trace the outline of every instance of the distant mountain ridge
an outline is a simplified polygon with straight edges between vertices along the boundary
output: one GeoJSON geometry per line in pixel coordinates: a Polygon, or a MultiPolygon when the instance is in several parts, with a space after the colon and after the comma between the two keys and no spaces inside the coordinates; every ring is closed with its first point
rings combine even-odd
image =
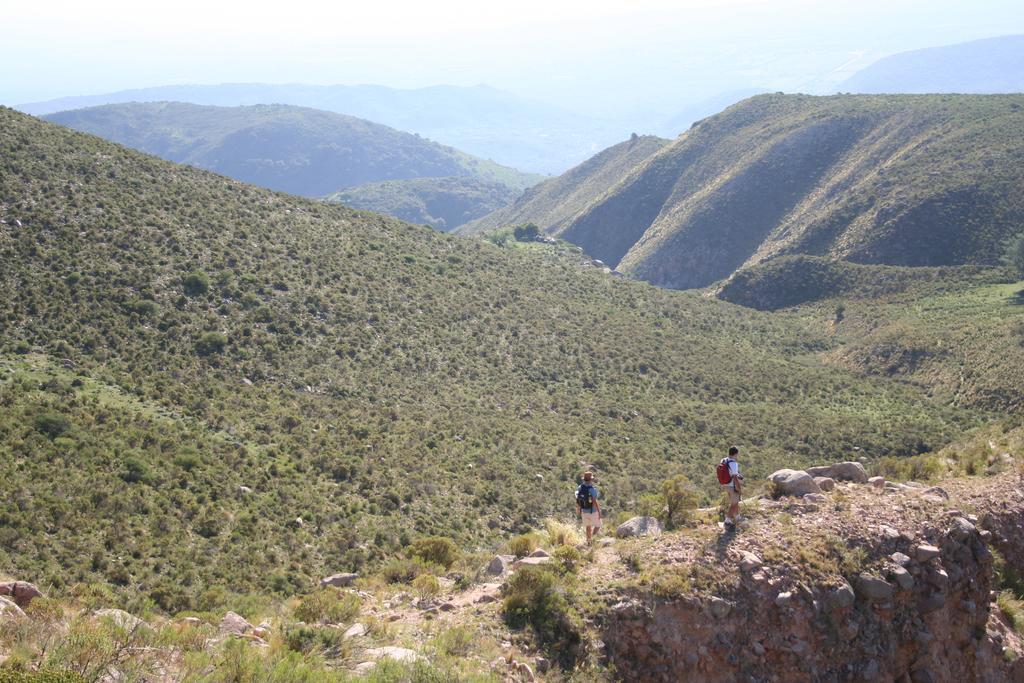
{"type": "Polygon", "coordinates": [[[898,53],[884,58],[856,73],[837,87],[838,92],[870,93],[1024,93],[1024,35],[1011,35],[898,53]]]}
{"type": "Polygon", "coordinates": [[[699,288],[728,277],[738,270],[786,254],[808,254],[865,263],[922,266],[998,263],[1003,241],[1024,224],[1024,138],[1024,95],[950,95],[840,96],[764,95],[748,99],[704,121],[607,185],[583,208],[572,206],[572,220],[555,224],[547,219],[551,211],[516,215],[583,247],[590,254],[640,279],[671,288],[699,288]]]}
{"type": "Polygon", "coordinates": [[[363,183],[414,178],[459,176],[472,177],[520,190],[540,179],[399,130],[357,118],[319,110],[283,105],[260,105],[237,107],[214,107],[175,102],[156,102],[108,105],[61,112],[44,117],[48,120],[180,163],[186,163],[269,188],[315,198],[363,183]]]}
{"type": "Polygon", "coordinates": [[[536,173],[558,173],[620,139],[623,133],[616,124],[593,117],[585,116],[484,85],[466,87],[442,85],[412,89],[401,89],[375,85],[333,85],[229,83],[214,85],[188,85],[142,88],[97,95],[68,97],[19,105],[18,110],[40,116],[70,109],[133,102],[162,102],[173,101],[216,106],[236,106],[266,104],[284,104],[315,108],[365,119],[415,133],[485,158],[536,173]]]}

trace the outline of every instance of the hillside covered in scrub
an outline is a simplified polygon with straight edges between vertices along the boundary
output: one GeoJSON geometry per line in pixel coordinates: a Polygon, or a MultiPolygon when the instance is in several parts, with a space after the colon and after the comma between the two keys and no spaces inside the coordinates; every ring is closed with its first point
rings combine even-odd
{"type": "Polygon", "coordinates": [[[294,591],[326,573],[380,565],[422,535],[442,534],[472,548],[571,509],[571,485],[583,465],[602,473],[610,514],[625,509],[680,471],[692,478],[707,501],[718,497],[710,461],[728,442],[745,444],[751,477],[855,449],[867,460],[928,452],[991,417],[987,410],[934,402],[924,387],[872,377],[822,362],[832,343],[825,332],[730,304],[613,278],[580,265],[578,254],[563,245],[530,244],[512,249],[446,235],[376,215],[287,196],[156,159],[2,108],[0,118],[0,458],[7,474],[0,485],[0,570],[57,587],[77,584],[105,586],[173,613],[194,606],[205,591],[294,591]]]}
{"type": "Polygon", "coordinates": [[[351,116],[302,107],[283,105],[262,105],[227,107],[207,106],[177,102],[132,102],[59,112],[47,115],[45,119],[170,160],[210,170],[246,182],[307,197],[318,197],[363,183],[416,178],[458,176],[494,183],[519,191],[541,180],[541,176],[526,174],[396,129],[351,116]]]}
{"type": "Polygon", "coordinates": [[[551,209],[514,216],[517,221],[531,221],[584,248],[587,253],[632,276],[667,288],[700,288],[728,277],[737,271],[783,255],[804,254],[862,263],[911,266],[998,265],[1005,240],[1018,232],[1024,219],[1024,196],[1021,192],[1024,145],[1019,132],[1024,125],[1024,95],[865,95],[820,97],[776,94],[753,97],[703,121],[634,168],[615,178],[581,207],[572,205],[570,220],[555,224],[546,219],[551,209]]]}
{"type": "Polygon", "coordinates": [[[359,185],[328,195],[325,201],[341,203],[354,208],[383,213],[411,223],[426,225],[445,232],[451,232],[468,222],[501,208],[522,194],[517,190],[500,183],[467,176],[443,177],[384,181],[359,185]]]}

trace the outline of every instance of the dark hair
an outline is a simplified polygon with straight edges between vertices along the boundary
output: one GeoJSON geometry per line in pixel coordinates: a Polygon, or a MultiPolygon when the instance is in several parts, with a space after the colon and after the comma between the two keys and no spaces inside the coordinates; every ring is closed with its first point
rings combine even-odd
{"type": "Polygon", "coordinates": [[[728,454],[731,456],[738,455],[739,451],[738,447],[734,446],[733,446],[729,448],[728,454]]]}

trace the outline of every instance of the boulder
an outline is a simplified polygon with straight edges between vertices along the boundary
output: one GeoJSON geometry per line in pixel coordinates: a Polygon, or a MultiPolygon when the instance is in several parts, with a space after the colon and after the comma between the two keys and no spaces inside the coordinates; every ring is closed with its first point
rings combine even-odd
{"type": "Polygon", "coordinates": [[[537,566],[551,562],[553,558],[549,557],[528,557],[515,561],[512,566],[513,571],[523,566],[537,566]]]}
{"type": "Polygon", "coordinates": [[[920,562],[926,562],[934,558],[938,557],[941,553],[940,549],[934,546],[926,544],[920,544],[915,550],[915,558],[920,562]]]}
{"type": "Polygon", "coordinates": [[[728,601],[716,596],[711,596],[709,604],[709,610],[712,616],[717,619],[725,619],[731,611],[733,605],[728,601]]]}
{"type": "Polygon", "coordinates": [[[884,489],[886,484],[885,478],[880,476],[876,476],[868,479],[868,483],[875,489],[884,489]]]}
{"type": "Polygon", "coordinates": [[[814,476],[814,481],[823,492],[832,492],[835,488],[835,480],[829,477],[814,476]]]}
{"type": "Polygon", "coordinates": [[[840,585],[831,591],[830,597],[832,604],[838,608],[845,608],[854,604],[855,600],[855,594],[853,588],[845,581],[840,585]]]}
{"type": "Polygon", "coordinates": [[[949,501],[949,495],[943,488],[935,486],[937,487],[931,487],[926,489],[921,492],[922,497],[937,501],[949,501]]]}
{"type": "Polygon", "coordinates": [[[515,560],[514,555],[495,555],[487,566],[486,570],[490,575],[500,576],[510,571],[512,565],[515,560]]]}
{"type": "Polygon", "coordinates": [[[8,619],[25,617],[25,613],[23,611],[13,600],[0,596],[0,623],[8,619]]]}
{"type": "Polygon", "coordinates": [[[31,583],[23,581],[13,581],[9,582],[0,583],[0,596],[7,596],[19,607],[23,609],[36,597],[44,597],[37,587],[31,583]]]}
{"type": "Polygon", "coordinates": [[[821,490],[811,475],[804,471],[786,469],[782,469],[771,474],[768,478],[775,486],[780,495],[801,496],[811,493],[820,493],[821,490]]]}
{"type": "Polygon", "coordinates": [[[763,563],[760,557],[753,553],[748,551],[741,551],[741,557],[739,563],[741,571],[746,572],[751,572],[761,567],[763,563]]]}
{"type": "Polygon", "coordinates": [[[858,576],[856,583],[856,588],[857,592],[861,597],[870,602],[879,602],[891,599],[894,593],[893,586],[883,579],[869,574],[863,573],[858,576]]]}
{"type": "Polygon", "coordinates": [[[359,576],[357,573],[340,573],[325,577],[320,580],[320,587],[334,586],[335,587],[350,587],[359,576]]]}
{"type": "Polygon", "coordinates": [[[812,467],[805,470],[813,477],[822,477],[840,481],[848,481],[861,484],[868,482],[868,475],[863,465],[858,462],[842,462],[831,465],[812,467]]]}
{"type": "Polygon", "coordinates": [[[915,581],[913,577],[908,570],[902,567],[897,567],[892,573],[895,581],[902,590],[910,590],[914,587],[915,581]]]}
{"type": "Polygon", "coordinates": [[[635,517],[620,525],[616,530],[616,536],[621,538],[639,536],[659,536],[662,532],[662,528],[660,523],[655,517],[635,517]]]}
{"type": "Polygon", "coordinates": [[[229,610],[220,622],[219,631],[221,635],[242,635],[253,629],[253,626],[241,616],[229,610]]]}
{"type": "Polygon", "coordinates": [[[538,549],[530,553],[529,557],[552,557],[549,553],[542,549],[538,549]]]}
{"type": "Polygon", "coordinates": [[[129,631],[133,631],[150,628],[146,622],[139,618],[125,611],[118,609],[100,609],[93,613],[96,618],[101,619],[108,619],[120,628],[129,631]]]}
{"type": "Polygon", "coordinates": [[[361,623],[355,623],[346,630],[343,634],[343,640],[364,636],[367,632],[367,627],[361,623]]]}
{"type": "Polygon", "coordinates": [[[902,567],[906,567],[911,562],[911,558],[905,554],[900,552],[894,552],[890,557],[894,562],[902,567]]]}

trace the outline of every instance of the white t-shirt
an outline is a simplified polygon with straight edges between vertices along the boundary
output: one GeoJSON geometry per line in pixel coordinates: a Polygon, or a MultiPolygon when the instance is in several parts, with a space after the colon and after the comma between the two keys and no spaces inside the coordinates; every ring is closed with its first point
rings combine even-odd
{"type": "Polygon", "coordinates": [[[739,476],[739,471],[738,462],[728,457],[726,461],[729,468],[729,472],[732,478],[729,483],[725,487],[735,489],[734,483],[736,479],[735,478],[739,476]]]}

